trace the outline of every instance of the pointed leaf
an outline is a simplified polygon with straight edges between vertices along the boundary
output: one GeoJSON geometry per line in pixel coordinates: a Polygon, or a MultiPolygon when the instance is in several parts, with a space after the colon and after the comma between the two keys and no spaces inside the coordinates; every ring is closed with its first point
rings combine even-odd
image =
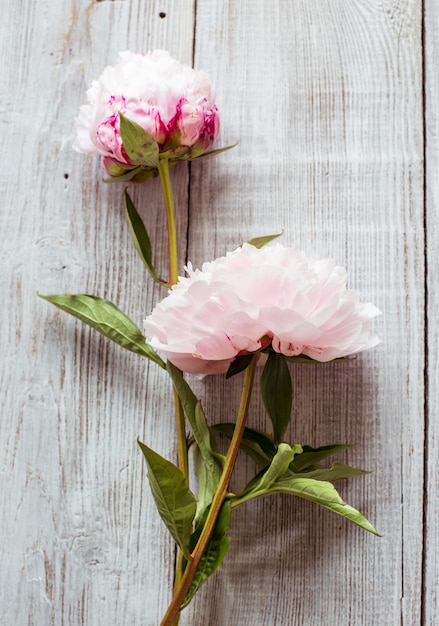
{"type": "Polygon", "coordinates": [[[290,373],[284,355],[274,352],[270,352],[261,377],[261,392],[263,401],[268,414],[272,422],[273,426],[274,444],[281,442],[290,419],[292,404],[292,386],[290,373]]]}
{"type": "Polygon", "coordinates": [[[61,294],[57,295],[40,295],[40,297],[50,302],[59,308],[73,315],[122,347],[126,349],[149,359],[165,369],[165,364],[159,356],[147,343],[142,333],[135,323],[111,302],[94,296],[83,294],[61,294]]]}
{"type": "Polygon", "coordinates": [[[197,480],[198,487],[197,496],[197,507],[195,517],[195,523],[198,524],[211,504],[215,493],[215,489],[212,484],[211,476],[197,444],[193,448],[193,457],[194,469],[197,480]]]}
{"type": "Polygon", "coordinates": [[[200,403],[194,394],[178,369],[169,360],[166,365],[166,369],[170,375],[183,407],[186,416],[190,425],[193,436],[203,458],[209,473],[211,482],[213,489],[217,488],[222,471],[222,468],[216,451],[214,442],[211,438],[211,434],[203,411],[200,403]]]}
{"type": "Polygon", "coordinates": [[[137,165],[156,168],[159,161],[159,149],[156,140],[138,124],[129,119],[119,112],[120,124],[120,131],[124,148],[131,161],[137,165]]]}
{"type": "Polygon", "coordinates": [[[307,468],[311,468],[315,469],[319,462],[324,459],[348,448],[352,446],[348,444],[336,444],[334,445],[325,446],[317,448],[313,448],[308,446],[303,446],[303,453],[294,459],[293,470],[297,472],[301,472],[307,468]]]}
{"type": "MultiPolygon", "coordinates": [[[[272,441],[267,435],[261,432],[245,427],[240,448],[244,451],[263,469],[270,464],[272,459],[275,455],[277,450],[272,441]]],[[[221,423],[211,426],[212,429],[226,436],[231,439],[233,435],[235,424],[231,423],[221,423]]]]}
{"type": "Polygon", "coordinates": [[[324,481],[331,481],[368,474],[369,472],[340,463],[336,462],[329,467],[324,467],[305,472],[295,474],[295,477],[301,477],[324,481]]]}
{"type": "Polygon", "coordinates": [[[269,466],[262,469],[257,475],[252,478],[241,493],[237,497],[235,504],[242,498],[249,499],[257,497],[262,493],[266,492],[270,489],[271,485],[275,483],[283,476],[287,473],[291,473],[289,469],[291,463],[295,456],[300,454],[302,450],[301,446],[297,444],[292,448],[287,443],[281,443],[269,466]]]}
{"type": "Polygon", "coordinates": [[[148,468],[148,477],[152,493],[159,513],[166,526],[185,556],[189,559],[190,545],[190,536],[192,525],[196,510],[196,501],[188,486],[187,480],[180,469],[139,441],[137,441],[144,455],[148,468]]]}
{"type": "Polygon", "coordinates": [[[159,277],[153,265],[152,258],[152,250],[150,240],[143,222],[138,212],[127,191],[125,189],[125,200],[126,212],[132,238],[135,247],[138,253],[152,277],[157,282],[162,285],[167,286],[159,277]]]}
{"type": "Polygon", "coordinates": [[[287,478],[283,478],[270,487],[266,493],[284,493],[298,496],[327,508],[349,520],[375,535],[380,536],[370,522],[358,511],[343,501],[332,483],[308,478],[293,476],[287,478]]]}
{"type": "Polygon", "coordinates": [[[252,238],[252,239],[248,241],[249,244],[259,249],[263,247],[267,244],[279,237],[283,235],[283,231],[280,233],[271,235],[252,238]]]}
{"type": "Polygon", "coordinates": [[[235,144],[214,150],[200,155],[195,157],[186,157],[182,159],[184,160],[193,161],[200,160],[206,158],[212,157],[229,150],[237,146],[239,142],[236,142],[235,144]]]}
{"type": "Polygon", "coordinates": [[[287,443],[281,443],[278,448],[277,452],[268,468],[261,479],[259,485],[255,488],[260,489],[267,489],[274,483],[280,479],[288,470],[290,464],[296,455],[301,453],[302,449],[300,445],[295,445],[293,449],[287,443]]]}
{"type": "Polygon", "coordinates": [[[230,543],[230,537],[225,535],[230,521],[230,502],[226,500],[221,509],[216,526],[211,539],[202,557],[199,565],[182,607],[183,608],[188,605],[191,600],[200,587],[221,565],[228,550],[230,543]]]}
{"type": "Polygon", "coordinates": [[[230,365],[226,373],[226,379],[227,379],[245,370],[250,364],[254,358],[254,354],[250,354],[241,356],[235,358],[230,365]]]}

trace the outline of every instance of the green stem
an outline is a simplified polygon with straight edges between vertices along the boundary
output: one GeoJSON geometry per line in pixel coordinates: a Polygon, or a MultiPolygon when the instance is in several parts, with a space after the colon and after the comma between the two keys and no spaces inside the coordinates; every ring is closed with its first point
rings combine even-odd
{"type": "Polygon", "coordinates": [[[160,626],[172,626],[180,611],[181,606],[185,598],[216,525],[221,508],[228,494],[227,492],[230,481],[243,436],[249,406],[257,359],[256,355],[245,372],[242,394],[235,427],[229,449],[226,456],[223,470],[218,487],[215,493],[206,522],[181,579],[180,584],[174,592],[174,596],[162,621],[160,626]]]}
{"type": "Polygon", "coordinates": [[[159,160],[158,167],[159,176],[161,181],[165,203],[167,220],[168,236],[169,260],[169,271],[170,269],[169,283],[171,286],[178,282],[178,264],[177,241],[174,206],[172,190],[169,172],[169,163],[168,159],[159,160]]]}
{"type": "MultiPolygon", "coordinates": [[[[169,172],[169,160],[163,159],[158,162],[158,170],[164,197],[166,212],[168,236],[169,266],[169,286],[176,284],[178,280],[178,258],[177,237],[173,196],[169,172]]],[[[188,448],[186,436],[185,418],[183,408],[177,393],[174,388],[174,399],[177,440],[177,451],[178,467],[187,478],[189,477],[188,456],[188,448]]],[[[182,577],[182,568],[183,556],[180,550],[178,553],[175,573],[174,588],[179,587],[182,577]]],[[[177,626],[179,621],[179,614],[177,614],[171,626],[177,626]]]]}
{"type": "MultiPolygon", "coordinates": [[[[177,562],[175,571],[174,588],[174,592],[179,588],[183,574],[183,563],[184,555],[180,549],[178,552],[177,562]]],[[[178,626],[180,619],[180,611],[175,617],[173,623],[172,621],[172,626],[178,626]]]]}
{"type": "Polygon", "coordinates": [[[187,478],[189,474],[188,459],[188,449],[186,436],[185,419],[183,408],[179,396],[174,388],[174,399],[176,423],[177,439],[177,449],[178,467],[187,478]]]}
{"type": "MultiPolygon", "coordinates": [[[[168,234],[169,264],[169,286],[176,284],[178,277],[178,261],[177,238],[175,219],[175,214],[172,189],[169,173],[169,162],[166,158],[159,161],[158,170],[161,182],[165,202],[167,222],[168,234]]],[[[188,477],[188,455],[185,424],[185,419],[183,409],[177,393],[174,391],[175,410],[178,452],[178,468],[188,477]]]]}

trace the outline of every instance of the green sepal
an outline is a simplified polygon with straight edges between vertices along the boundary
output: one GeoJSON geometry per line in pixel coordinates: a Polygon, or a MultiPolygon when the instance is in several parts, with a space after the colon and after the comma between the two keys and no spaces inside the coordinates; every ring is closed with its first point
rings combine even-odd
{"type": "Polygon", "coordinates": [[[203,159],[212,157],[224,152],[228,151],[237,146],[239,142],[236,142],[235,144],[221,148],[210,151],[197,156],[192,157],[191,155],[182,158],[182,160],[193,161],[195,161],[203,159]]]}
{"type": "Polygon", "coordinates": [[[39,294],[41,298],[76,317],[125,349],[147,358],[164,368],[167,366],[151,346],[147,344],[141,331],[132,320],[111,302],[98,297],[85,294],[73,294],[43,295],[39,294]]]}
{"type": "Polygon", "coordinates": [[[126,173],[117,176],[113,176],[109,178],[103,179],[103,182],[109,184],[109,183],[126,182],[132,181],[132,180],[138,173],[142,171],[140,167],[134,167],[136,168],[126,170],[126,173]]]}
{"type": "Polygon", "coordinates": [[[120,131],[124,149],[130,160],[137,165],[147,167],[156,168],[159,161],[159,149],[156,140],[138,124],[129,119],[119,112],[120,126],[120,131]]]}
{"type": "MultiPolygon", "coordinates": [[[[146,168],[140,167],[136,169],[136,175],[130,178],[130,182],[137,184],[141,184],[159,176],[158,168],[146,168]]],[[[169,169],[173,168],[179,161],[169,161],[169,169]]]]}
{"type": "Polygon", "coordinates": [[[220,461],[220,456],[216,450],[216,444],[207,424],[205,416],[200,403],[183,377],[180,371],[168,360],[166,367],[182,404],[184,411],[190,425],[193,436],[208,470],[213,490],[217,488],[222,472],[222,465],[220,461]]]}
{"type": "Polygon", "coordinates": [[[164,287],[168,285],[160,279],[153,265],[152,256],[152,250],[149,237],[143,222],[126,189],[125,191],[124,197],[125,199],[125,205],[128,223],[130,228],[133,243],[139,255],[153,279],[164,287]]]}
{"type": "Polygon", "coordinates": [[[154,500],[161,518],[186,558],[189,558],[190,550],[190,539],[192,524],[196,510],[196,500],[189,488],[187,480],[179,468],[155,452],[143,443],[138,441],[148,467],[148,478],[154,500]]]}
{"type": "Polygon", "coordinates": [[[225,377],[227,379],[245,370],[251,363],[254,357],[254,354],[246,354],[248,355],[239,356],[234,359],[230,365],[226,373],[225,377]]]}
{"type": "MultiPolygon", "coordinates": [[[[211,539],[204,552],[190,587],[181,608],[186,607],[200,587],[221,565],[228,550],[230,543],[230,537],[225,534],[229,525],[231,508],[230,501],[226,500],[222,507],[214,530],[211,539]]],[[[199,525],[196,531],[191,538],[191,549],[193,550],[195,546],[204,525],[204,523],[199,525]]]]}
{"type": "Polygon", "coordinates": [[[263,247],[267,244],[283,235],[283,230],[281,233],[265,236],[256,237],[249,240],[247,243],[259,249],[263,247]]]}
{"type": "Polygon", "coordinates": [[[273,439],[275,444],[279,443],[282,439],[291,417],[292,399],[292,386],[290,373],[284,355],[273,351],[270,351],[261,376],[261,394],[265,407],[273,425],[273,439]]]}
{"type": "Polygon", "coordinates": [[[158,169],[156,168],[151,169],[143,168],[139,168],[138,172],[137,172],[136,176],[131,179],[131,182],[138,184],[140,184],[148,181],[159,176],[158,169]]]}

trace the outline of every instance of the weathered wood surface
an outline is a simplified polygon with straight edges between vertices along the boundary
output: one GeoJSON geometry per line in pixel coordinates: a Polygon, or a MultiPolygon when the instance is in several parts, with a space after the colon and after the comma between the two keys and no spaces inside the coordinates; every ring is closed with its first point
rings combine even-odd
{"type": "Polygon", "coordinates": [[[439,89],[439,67],[437,49],[439,37],[439,4],[433,0],[428,0],[425,5],[425,97],[426,181],[426,220],[427,280],[427,318],[428,394],[426,394],[426,415],[425,458],[425,550],[423,601],[426,624],[433,624],[438,620],[439,610],[439,550],[438,546],[439,528],[439,486],[437,478],[439,471],[439,433],[438,422],[439,400],[439,330],[438,326],[439,308],[438,278],[439,272],[439,260],[437,250],[439,238],[439,111],[438,107],[439,89]]]}
{"type": "MultiPolygon", "coordinates": [[[[369,516],[384,537],[377,539],[323,509],[286,497],[257,501],[237,511],[232,522],[232,546],[222,570],[210,580],[183,615],[181,625],[396,625],[434,624],[438,621],[437,426],[437,236],[438,67],[435,52],[439,14],[434,0],[425,2],[425,19],[416,0],[297,0],[214,2],[209,0],[17,2],[4,5],[1,24],[3,88],[0,97],[3,146],[1,231],[2,342],[1,383],[1,625],[157,625],[169,601],[175,551],[152,503],[136,439],[137,435],[168,458],[175,458],[169,383],[164,375],[37,298],[35,293],[90,292],[111,299],[139,323],[163,294],[148,280],[132,246],[122,210],[122,188],[103,185],[99,160],[72,153],[73,121],[90,81],[125,48],[143,52],[161,46],[183,61],[205,70],[215,83],[222,121],[221,146],[239,139],[241,144],[227,155],[173,171],[179,217],[180,253],[198,266],[250,237],[284,230],[283,242],[338,259],[349,268],[350,284],[384,312],[376,324],[382,343],[352,363],[293,369],[296,417],[289,431],[290,441],[322,445],[335,442],[354,442],[345,459],[374,473],[340,487],[343,496],[369,516]],[[428,225],[430,369],[429,403],[424,388],[424,225],[428,225]],[[426,69],[427,193],[424,205],[423,63],[426,69]],[[425,431],[424,407],[431,408],[425,431]]],[[[155,181],[131,190],[150,231],[158,265],[166,264],[165,226],[159,185],[155,181]]],[[[237,410],[239,383],[212,378],[196,384],[211,420],[230,420],[237,410]]],[[[265,427],[264,411],[255,397],[250,424],[265,427]]],[[[255,468],[243,458],[236,482],[241,483],[255,468]]]]}

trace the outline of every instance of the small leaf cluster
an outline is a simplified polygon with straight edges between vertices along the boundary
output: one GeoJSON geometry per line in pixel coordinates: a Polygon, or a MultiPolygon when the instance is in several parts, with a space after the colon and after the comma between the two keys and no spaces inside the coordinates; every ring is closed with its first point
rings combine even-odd
{"type": "MultiPolygon", "coordinates": [[[[343,444],[314,448],[297,444],[293,446],[283,442],[276,444],[270,435],[245,427],[241,448],[260,466],[260,470],[239,493],[228,492],[215,526],[214,530],[182,607],[187,605],[201,584],[219,568],[226,554],[231,540],[227,533],[231,511],[244,503],[257,498],[282,493],[296,496],[318,504],[332,511],[374,534],[379,535],[366,517],[343,500],[333,485],[333,481],[363,475],[367,472],[336,461],[328,467],[321,465],[322,460],[349,447],[343,444]]],[[[194,448],[194,463],[198,481],[198,497],[193,494],[183,473],[173,464],[139,442],[148,467],[148,477],[159,514],[185,557],[183,570],[191,558],[207,518],[215,491],[218,487],[223,467],[223,457],[219,454],[215,434],[222,434],[231,440],[236,424],[230,423],[217,424],[209,428],[201,405],[178,369],[168,362],[166,366],[183,406],[193,434],[194,448]]]]}
{"type": "Polygon", "coordinates": [[[169,167],[173,167],[178,161],[193,161],[211,157],[226,151],[236,146],[236,144],[201,154],[199,146],[168,146],[161,150],[156,140],[138,124],[119,112],[120,132],[124,150],[132,165],[117,166],[113,175],[103,182],[109,183],[120,182],[128,182],[143,183],[159,175],[158,169],[159,161],[165,159],[169,162],[169,167]]]}
{"type": "MultiPolygon", "coordinates": [[[[241,447],[261,468],[260,472],[247,484],[241,493],[232,495],[232,509],[252,499],[277,493],[284,493],[297,496],[325,507],[353,522],[368,531],[378,536],[379,534],[368,520],[358,511],[343,501],[331,481],[364,475],[369,472],[341,463],[335,462],[329,467],[322,466],[320,461],[341,451],[347,449],[348,445],[340,444],[315,448],[305,446],[282,443],[276,446],[269,435],[246,427],[241,447]]],[[[234,423],[223,423],[212,426],[212,430],[231,438],[234,430],[234,423]]]]}

